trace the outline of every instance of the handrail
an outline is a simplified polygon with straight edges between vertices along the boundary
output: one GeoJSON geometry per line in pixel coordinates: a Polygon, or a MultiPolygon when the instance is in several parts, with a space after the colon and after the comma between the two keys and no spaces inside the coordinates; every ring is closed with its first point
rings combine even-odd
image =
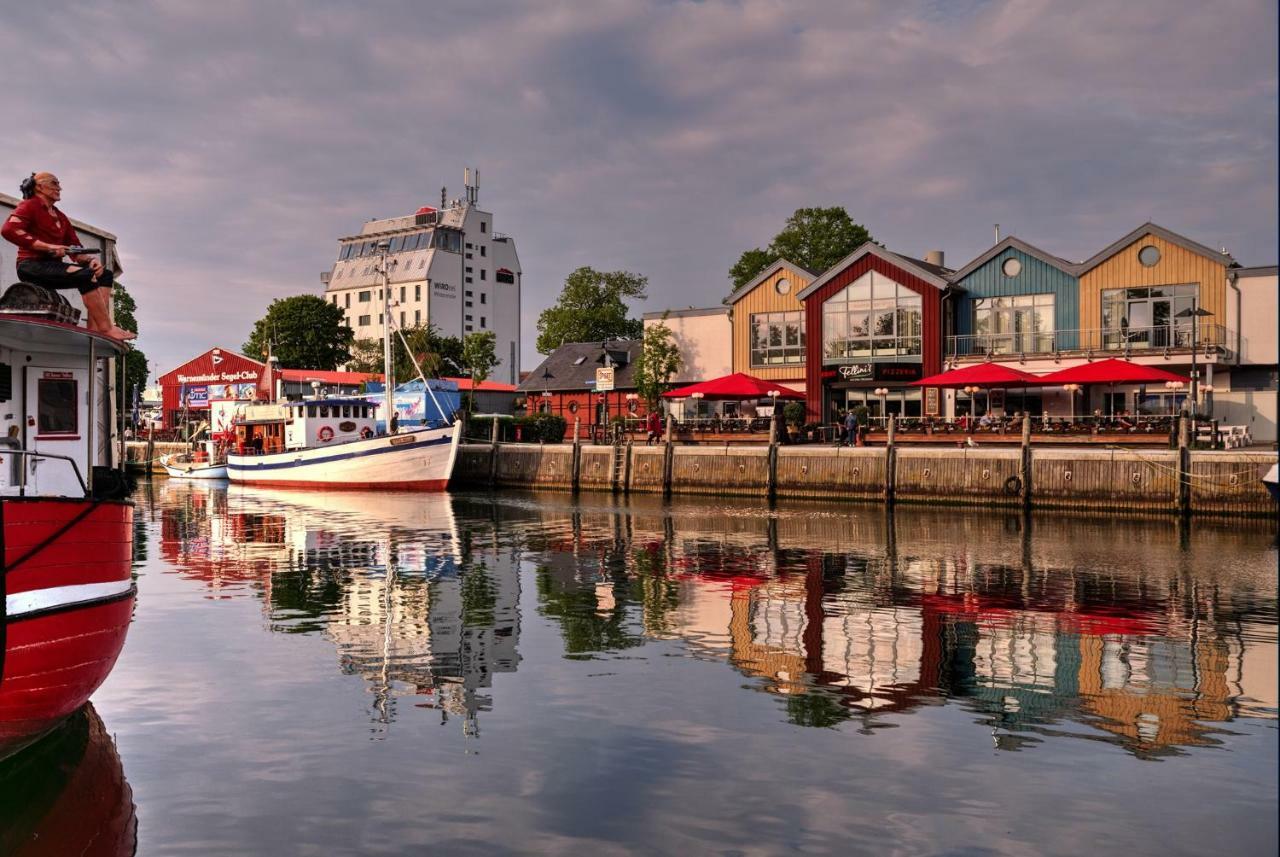
{"type": "MultiPolygon", "coordinates": [[[[79,469],[77,462],[69,456],[42,452],[38,450],[31,450],[7,448],[8,449],[0,449],[0,458],[4,455],[30,456],[39,459],[51,459],[67,461],[71,466],[74,474],[85,496],[89,496],[89,489],[79,469]]],[[[19,496],[26,496],[26,478],[27,468],[23,466],[20,470],[19,489],[19,496]]]]}
{"type": "MultiPolygon", "coordinates": [[[[1191,326],[1181,323],[1138,327],[1085,328],[1039,332],[1033,331],[1004,333],[955,335],[947,337],[946,352],[947,357],[1046,354],[1084,352],[1124,353],[1159,351],[1188,352],[1193,348],[1193,332],[1191,326]]],[[[1208,354],[1228,354],[1234,334],[1221,324],[1200,323],[1195,347],[1204,349],[1208,354]]]]}

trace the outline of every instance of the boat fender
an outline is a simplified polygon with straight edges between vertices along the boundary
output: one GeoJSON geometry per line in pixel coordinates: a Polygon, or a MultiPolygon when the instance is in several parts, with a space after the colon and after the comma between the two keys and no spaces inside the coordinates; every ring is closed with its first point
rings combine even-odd
{"type": "Polygon", "coordinates": [[[331,426],[321,426],[317,433],[317,439],[321,442],[329,442],[334,436],[334,432],[331,426]]]}
{"type": "Polygon", "coordinates": [[[372,429],[367,426],[362,428],[360,432],[360,437],[363,439],[368,439],[373,437],[373,433],[372,429]]]}
{"type": "Polygon", "coordinates": [[[1004,485],[1004,490],[1007,495],[1017,495],[1021,492],[1022,486],[1022,481],[1019,476],[1014,475],[1005,480],[1004,485]]]}

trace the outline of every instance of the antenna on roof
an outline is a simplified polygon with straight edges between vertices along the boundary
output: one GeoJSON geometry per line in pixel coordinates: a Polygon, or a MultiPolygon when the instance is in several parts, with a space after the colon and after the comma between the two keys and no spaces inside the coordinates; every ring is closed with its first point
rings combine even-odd
{"type": "Polygon", "coordinates": [[[447,207],[447,186],[442,186],[440,190],[441,208],[442,210],[447,207]]]}
{"type": "Polygon", "coordinates": [[[1001,239],[1000,232],[1000,226],[999,222],[994,224],[995,236],[995,243],[999,243],[1001,239]]]}

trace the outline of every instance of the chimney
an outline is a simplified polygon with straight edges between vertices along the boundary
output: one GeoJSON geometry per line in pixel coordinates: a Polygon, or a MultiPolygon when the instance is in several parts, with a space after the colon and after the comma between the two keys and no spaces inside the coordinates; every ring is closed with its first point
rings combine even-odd
{"type": "Polygon", "coordinates": [[[932,265],[939,267],[945,267],[944,260],[944,251],[940,250],[930,250],[925,253],[924,261],[932,265]]]}

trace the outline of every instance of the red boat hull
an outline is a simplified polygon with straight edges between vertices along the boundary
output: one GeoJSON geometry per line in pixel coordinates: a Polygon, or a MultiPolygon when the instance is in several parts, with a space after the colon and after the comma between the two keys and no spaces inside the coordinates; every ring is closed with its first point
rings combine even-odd
{"type": "Polygon", "coordinates": [[[125,642],[136,593],[131,576],[133,507],[127,502],[25,498],[6,498],[0,505],[4,539],[3,606],[3,659],[0,663],[0,758],[4,758],[44,734],[82,706],[109,675],[125,642]]]}

